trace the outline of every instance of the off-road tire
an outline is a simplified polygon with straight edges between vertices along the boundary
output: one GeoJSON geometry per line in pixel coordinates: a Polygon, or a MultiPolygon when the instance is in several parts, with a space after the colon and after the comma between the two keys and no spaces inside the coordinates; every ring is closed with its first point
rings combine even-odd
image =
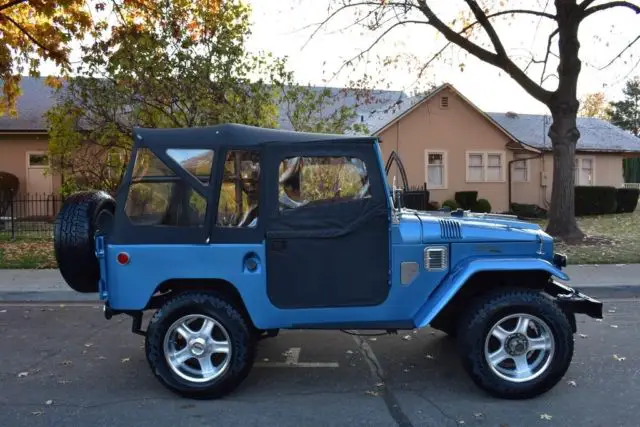
{"type": "Polygon", "coordinates": [[[145,342],[146,358],[155,377],[168,389],[181,396],[194,399],[213,399],[220,398],[232,392],[246,379],[254,364],[256,351],[256,336],[248,322],[238,309],[218,295],[201,292],[183,292],[165,303],[153,316],[148,327],[145,342]],[[191,314],[202,314],[213,318],[222,324],[230,336],[231,348],[231,362],[226,372],[219,377],[205,383],[190,382],[175,374],[170,367],[166,359],[163,345],[166,334],[173,323],[180,318],[191,314]]]}
{"type": "Polygon", "coordinates": [[[458,331],[457,344],[464,368],[476,385],[493,396],[508,399],[528,399],[542,394],[550,390],[562,379],[569,367],[573,356],[574,346],[574,337],[569,321],[565,314],[551,298],[537,291],[520,289],[500,289],[475,299],[461,320],[458,331]],[[548,325],[555,341],[554,355],[550,364],[544,373],[529,381],[521,383],[510,382],[499,377],[491,369],[484,355],[484,346],[486,337],[494,323],[506,316],[517,313],[524,313],[536,316],[548,325]]]}
{"type": "Polygon", "coordinates": [[[98,219],[102,213],[107,212],[111,214],[115,213],[115,201],[108,193],[101,191],[88,191],[71,194],[65,201],[55,220],[54,229],[54,252],[58,267],[63,277],[69,286],[77,292],[86,293],[93,293],[98,291],[98,283],[100,276],[99,264],[95,254],[95,243],[94,238],[98,225],[98,219]]]}

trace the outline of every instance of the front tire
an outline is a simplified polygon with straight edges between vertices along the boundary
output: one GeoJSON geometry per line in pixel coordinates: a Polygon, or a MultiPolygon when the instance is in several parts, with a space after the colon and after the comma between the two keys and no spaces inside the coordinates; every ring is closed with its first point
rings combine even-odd
{"type": "Polygon", "coordinates": [[[208,293],[185,292],[170,300],[154,315],[147,330],[145,346],[147,360],[156,378],[168,389],[184,397],[199,399],[209,399],[220,398],[233,391],[248,375],[255,361],[256,338],[244,317],[235,307],[220,297],[208,293]]]}
{"type": "Polygon", "coordinates": [[[458,346],[465,370],[479,387],[494,396],[507,399],[527,399],[543,394],[556,385],[566,373],[573,357],[574,345],[572,329],[568,319],[561,309],[549,298],[539,292],[531,290],[500,290],[479,298],[472,306],[461,322],[458,334],[458,346]]]}

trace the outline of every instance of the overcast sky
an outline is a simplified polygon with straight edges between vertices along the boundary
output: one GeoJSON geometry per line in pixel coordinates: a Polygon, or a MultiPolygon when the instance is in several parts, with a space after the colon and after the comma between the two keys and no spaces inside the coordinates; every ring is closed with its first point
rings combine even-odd
{"type": "MultiPolygon", "coordinates": [[[[337,0],[249,0],[253,10],[252,34],[248,46],[251,51],[269,51],[278,56],[288,56],[290,68],[294,70],[299,82],[333,86],[345,86],[350,79],[357,79],[365,71],[381,80],[378,87],[407,91],[424,88],[427,83],[439,84],[446,81],[451,83],[473,102],[486,111],[513,111],[521,113],[548,113],[546,107],[531,97],[503,72],[457,50],[449,49],[444,57],[427,70],[423,78],[416,85],[417,71],[416,62],[400,62],[395,66],[384,67],[371,63],[365,68],[363,63],[356,74],[346,69],[329,81],[344,61],[366,48],[379,35],[361,27],[352,27],[344,32],[339,30],[352,24],[355,18],[349,12],[338,15],[305,46],[316,24],[328,16],[328,4],[337,0]],[[460,72],[459,63],[465,63],[464,71],[460,72]]],[[[640,75],[640,41],[623,58],[601,72],[596,68],[604,66],[633,39],[640,36],[640,16],[625,8],[615,8],[594,15],[582,23],[580,35],[583,69],[579,83],[579,95],[604,90],[609,99],[619,99],[625,80],[634,75],[640,75]]],[[[534,17],[525,17],[516,21],[496,23],[496,28],[512,58],[520,64],[527,64],[532,54],[539,59],[545,54],[547,39],[554,22],[534,17]]],[[[402,55],[420,61],[429,58],[444,45],[444,39],[426,25],[413,24],[394,29],[369,54],[368,58],[375,62],[376,56],[402,55]]],[[[466,7],[462,0],[438,0],[437,12],[448,22],[466,7]]],[[[546,6],[549,13],[555,13],[552,0],[508,0],[508,8],[528,7],[540,10],[546,6]]],[[[528,73],[533,80],[539,81],[542,69],[534,64],[528,73]]],[[[554,90],[557,80],[550,76],[545,83],[546,88],[554,90]]],[[[50,73],[55,69],[48,64],[41,68],[44,75],[50,73]]],[[[547,72],[554,73],[557,63],[552,63],[547,72]]],[[[557,53],[557,38],[554,38],[553,51],[557,53]]],[[[594,4],[601,4],[605,0],[598,0],[594,4]]],[[[78,58],[76,50],[72,56],[78,58]]],[[[493,0],[484,3],[498,2],[493,0]]]]}
{"type": "MultiPolygon", "coordinates": [[[[268,50],[277,55],[288,55],[292,67],[301,81],[322,84],[324,79],[333,74],[345,60],[367,47],[376,36],[361,27],[342,32],[335,31],[353,22],[354,17],[347,12],[339,16],[328,29],[322,31],[303,48],[313,29],[305,27],[321,21],[327,16],[328,0],[252,0],[254,26],[250,48],[268,50]]],[[[619,98],[622,86],[627,77],[640,74],[640,41],[622,59],[603,71],[595,69],[604,65],[632,40],[640,34],[640,16],[625,8],[615,8],[589,17],[580,28],[581,58],[585,63],[579,83],[579,93],[584,93],[604,90],[609,97],[619,98]]],[[[446,65],[443,60],[436,66],[429,69],[423,83],[430,80],[437,84],[447,81],[451,83],[481,108],[490,111],[508,111],[546,113],[546,108],[531,97],[507,76],[496,68],[469,57],[465,57],[457,51],[449,50],[446,65]],[[458,65],[461,61],[465,63],[465,71],[460,72],[458,65]]],[[[509,25],[501,24],[496,27],[508,50],[520,61],[526,61],[532,50],[538,58],[543,55],[548,37],[554,22],[527,17],[509,25]]],[[[395,53],[412,55],[417,58],[427,58],[444,45],[443,38],[424,25],[415,24],[394,29],[369,56],[372,60],[376,54],[387,55],[395,53]]],[[[383,68],[370,66],[367,71],[381,75],[396,89],[411,91],[417,76],[417,69],[409,66],[383,68]]],[[[461,0],[449,0],[440,2],[440,12],[451,19],[466,6],[461,0]]],[[[510,0],[507,5],[511,8],[522,6],[541,9],[535,4],[553,4],[553,1],[521,0],[510,0]]],[[[350,77],[358,77],[345,71],[327,84],[344,86],[350,77]]],[[[542,68],[532,68],[530,75],[534,80],[539,81],[542,68]]],[[[553,77],[544,82],[547,88],[554,89],[557,82],[553,77]]],[[[557,37],[554,41],[554,51],[557,52],[557,37]]],[[[556,13],[550,5],[546,11],[556,13]]],[[[553,64],[550,71],[554,72],[557,64],[553,64]]]]}

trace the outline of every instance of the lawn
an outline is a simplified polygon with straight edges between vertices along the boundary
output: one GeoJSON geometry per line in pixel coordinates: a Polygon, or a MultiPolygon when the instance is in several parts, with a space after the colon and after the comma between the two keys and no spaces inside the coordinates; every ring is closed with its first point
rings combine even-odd
{"type": "MultiPolygon", "coordinates": [[[[568,255],[570,264],[613,264],[640,263],[640,210],[633,213],[587,217],[578,218],[579,227],[589,236],[584,244],[570,245],[560,242],[556,243],[557,251],[568,255]]],[[[50,238],[41,238],[38,234],[30,235],[25,233],[13,242],[7,235],[0,234],[0,269],[17,268],[32,269],[57,268],[53,252],[53,244],[50,238]]],[[[535,221],[544,228],[545,220],[535,221]]]]}
{"type": "Polygon", "coordinates": [[[24,237],[20,237],[14,241],[5,236],[0,235],[0,269],[34,269],[57,268],[53,251],[53,243],[51,239],[34,237],[28,236],[24,237]]]}
{"type": "MultiPolygon", "coordinates": [[[[581,229],[587,236],[586,243],[573,245],[568,245],[562,242],[556,243],[557,251],[567,254],[570,264],[617,264],[640,263],[640,209],[633,213],[584,217],[578,218],[578,223],[581,229]]],[[[546,221],[536,221],[544,228],[546,221]]]]}

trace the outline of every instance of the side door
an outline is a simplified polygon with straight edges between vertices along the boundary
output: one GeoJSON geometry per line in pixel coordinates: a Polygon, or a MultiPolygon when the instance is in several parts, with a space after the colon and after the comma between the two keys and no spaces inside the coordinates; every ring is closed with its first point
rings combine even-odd
{"type": "Polygon", "coordinates": [[[267,286],[269,299],[274,306],[285,309],[371,306],[384,303],[390,290],[390,213],[383,186],[382,176],[373,143],[331,143],[269,145],[266,149],[269,172],[267,186],[269,215],[266,228],[267,286]]]}

